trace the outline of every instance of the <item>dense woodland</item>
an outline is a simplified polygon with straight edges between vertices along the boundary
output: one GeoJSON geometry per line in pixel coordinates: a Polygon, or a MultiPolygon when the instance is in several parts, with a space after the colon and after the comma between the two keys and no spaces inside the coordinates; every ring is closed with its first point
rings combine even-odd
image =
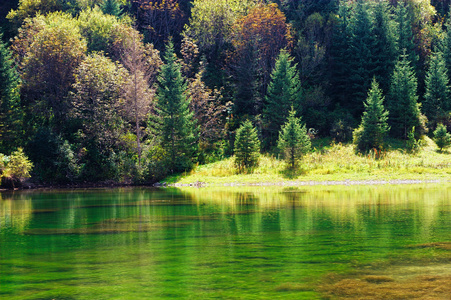
{"type": "Polygon", "coordinates": [[[360,152],[384,148],[386,137],[413,142],[423,135],[437,136],[441,148],[448,145],[451,126],[451,101],[449,77],[451,69],[451,22],[448,16],[450,1],[406,0],[341,1],[337,0],[287,0],[275,1],[253,0],[20,0],[0,4],[2,35],[0,51],[0,174],[9,179],[26,177],[33,164],[32,174],[35,181],[44,183],[123,182],[142,183],[156,181],[170,174],[190,170],[194,165],[216,161],[235,154],[241,168],[256,164],[255,151],[285,156],[292,168],[305,151],[309,151],[311,138],[331,137],[337,142],[354,142],[360,152]]]}

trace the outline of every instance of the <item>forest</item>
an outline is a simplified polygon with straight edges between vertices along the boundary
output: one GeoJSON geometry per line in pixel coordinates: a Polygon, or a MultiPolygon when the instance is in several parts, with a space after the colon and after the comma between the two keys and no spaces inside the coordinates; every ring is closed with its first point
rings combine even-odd
{"type": "Polygon", "coordinates": [[[433,138],[440,151],[451,144],[451,94],[449,78],[451,70],[451,23],[448,0],[240,0],[18,0],[0,4],[1,41],[0,46],[0,176],[4,185],[16,185],[29,176],[39,184],[73,184],[91,182],[107,182],[140,184],[155,182],[175,173],[189,171],[195,166],[233,157],[240,171],[255,166],[260,153],[285,158],[288,168],[295,168],[304,154],[312,150],[312,140],[326,138],[338,143],[353,143],[360,154],[386,149],[388,140],[403,142],[408,151],[414,151],[423,136],[433,138]]]}

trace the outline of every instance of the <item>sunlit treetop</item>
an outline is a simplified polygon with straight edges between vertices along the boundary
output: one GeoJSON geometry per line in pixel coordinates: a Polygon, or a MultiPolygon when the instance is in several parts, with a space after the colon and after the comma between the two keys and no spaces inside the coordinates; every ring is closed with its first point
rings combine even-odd
{"type": "Polygon", "coordinates": [[[231,41],[233,29],[233,24],[240,18],[246,15],[250,9],[261,1],[255,0],[244,0],[240,1],[236,0],[194,0],[189,25],[185,29],[185,33],[196,41],[201,50],[210,48],[215,45],[220,46],[231,41]]]}

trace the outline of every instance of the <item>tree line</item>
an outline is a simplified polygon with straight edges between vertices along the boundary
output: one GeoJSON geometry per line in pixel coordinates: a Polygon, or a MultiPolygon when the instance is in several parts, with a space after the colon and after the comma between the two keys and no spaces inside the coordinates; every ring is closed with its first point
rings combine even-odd
{"type": "Polygon", "coordinates": [[[451,104],[449,80],[451,65],[451,25],[448,1],[405,0],[369,1],[324,0],[320,1],[208,0],[134,0],[19,0],[0,23],[3,29],[3,41],[0,46],[0,153],[4,153],[0,164],[3,174],[13,153],[25,159],[24,152],[33,164],[33,176],[39,181],[60,183],[89,181],[146,182],[158,180],[169,174],[189,170],[196,164],[209,163],[235,154],[240,168],[255,165],[255,153],[283,154],[291,168],[310,147],[310,137],[331,137],[340,143],[353,140],[360,152],[383,148],[387,136],[415,143],[424,134],[443,136],[440,148],[447,146],[447,132],[451,127],[451,104]]]}

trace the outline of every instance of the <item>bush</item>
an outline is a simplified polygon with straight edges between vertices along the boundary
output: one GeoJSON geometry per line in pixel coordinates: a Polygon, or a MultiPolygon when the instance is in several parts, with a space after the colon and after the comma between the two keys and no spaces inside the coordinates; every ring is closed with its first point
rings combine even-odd
{"type": "Polygon", "coordinates": [[[33,167],[32,163],[24,153],[22,148],[20,148],[13,152],[9,157],[2,155],[0,157],[0,163],[1,179],[2,185],[14,188],[22,185],[22,183],[25,179],[30,177],[30,172],[33,167]]]}

